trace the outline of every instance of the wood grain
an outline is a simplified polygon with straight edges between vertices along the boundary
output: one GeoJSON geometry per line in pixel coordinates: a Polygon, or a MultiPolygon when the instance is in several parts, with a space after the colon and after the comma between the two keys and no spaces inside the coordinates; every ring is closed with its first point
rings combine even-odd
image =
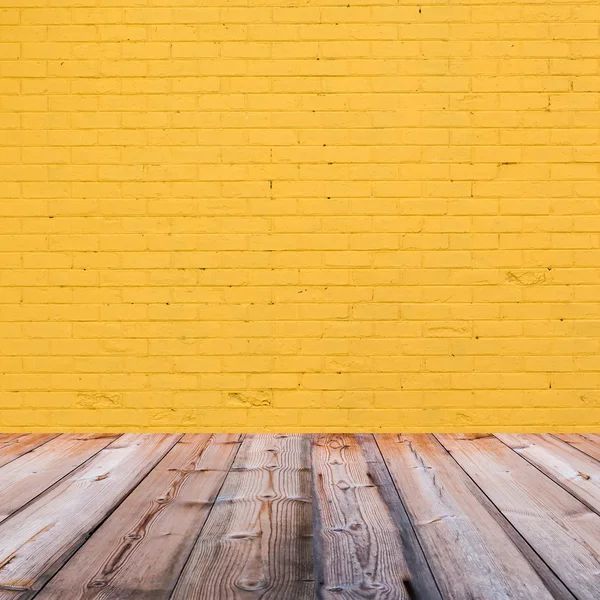
{"type": "Polygon", "coordinates": [[[0,600],[16,600],[9,588],[20,588],[22,592],[15,597],[22,600],[30,598],[56,573],[98,525],[162,458],[182,436],[176,435],[140,435],[128,434],[121,437],[102,450],[91,460],[37,498],[20,511],[0,524],[0,600]]]}
{"type": "Polygon", "coordinates": [[[0,438],[0,467],[1,467],[29,452],[41,445],[55,438],[59,434],[26,434],[24,435],[2,434],[3,438],[0,438]]]}
{"type": "Polygon", "coordinates": [[[0,522],[1,522],[52,485],[93,456],[103,448],[116,439],[116,435],[99,439],[93,436],[79,435],[61,435],[23,455],[0,468],[0,522]]]}
{"type": "Polygon", "coordinates": [[[356,438],[359,444],[367,464],[369,477],[378,488],[382,498],[387,506],[391,516],[398,528],[403,550],[411,576],[404,582],[410,597],[420,600],[441,600],[441,595],[412,524],[391,477],[387,466],[373,435],[369,434],[357,434],[356,438]]]}
{"type": "Polygon", "coordinates": [[[204,435],[185,435],[146,478],[125,500],[36,598],[40,600],[73,600],[112,599],[117,600],[168,599],[207,517],[238,450],[242,436],[238,434],[204,435]]]}
{"type": "Polygon", "coordinates": [[[173,595],[172,600],[247,600],[251,599],[274,600],[312,600],[314,586],[312,553],[310,475],[310,444],[307,437],[296,435],[253,435],[246,438],[194,548],[173,595]]]}
{"type": "Polygon", "coordinates": [[[552,595],[526,559],[500,526],[470,490],[474,485],[433,436],[425,435],[389,435],[375,436],[390,472],[418,535],[444,598],[450,600],[464,600],[472,598],[486,598],[524,600],[552,600],[552,595]]]}
{"type": "Polygon", "coordinates": [[[590,457],[564,442],[550,435],[498,434],[499,439],[584,503],[595,512],[600,513],[600,462],[590,457]]]}
{"type": "Polygon", "coordinates": [[[271,600],[359,600],[492,600],[597,600],[600,587],[600,531],[598,501],[600,437],[593,434],[517,435],[500,434],[416,435],[314,435],[312,460],[308,436],[251,436],[240,446],[241,435],[140,435],[94,434],[39,437],[0,433],[0,456],[11,458],[0,469],[0,514],[8,515],[0,525],[0,600],[271,600]]]}
{"type": "Polygon", "coordinates": [[[588,437],[580,434],[554,434],[555,437],[565,442],[598,461],[600,461],[600,443],[596,442],[588,437]]]}
{"type": "Polygon", "coordinates": [[[370,477],[367,463],[354,435],[331,435],[314,436],[312,457],[314,486],[316,553],[315,560],[318,565],[317,598],[325,600],[349,600],[359,599],[382,600],[400,600],[409,598],[404,582],[409,581],[411,574],[405,558],[399,531],[382,497],[379,489],[370,477]]]}
{"type": "Polygon", "coordinates": [[[12,444],[19,436],[20,438],[20,434],[19,434],[0,433],[0,449],[1,449],[6,446],[12,444]]]}
{"type": "Polygon", "coordinates": [[[494,436],[473,440],[461,440],[451,435],[438,435],[437,437],[457,461],[503,514],[579,600],[597,600],[600,587],[600,517],[534,467],[494,436]]]}

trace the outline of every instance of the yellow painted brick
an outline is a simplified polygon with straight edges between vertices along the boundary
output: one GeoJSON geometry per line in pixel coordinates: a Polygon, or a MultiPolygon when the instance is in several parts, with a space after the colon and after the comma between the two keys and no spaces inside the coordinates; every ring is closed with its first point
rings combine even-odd
{"type": "Polygon", "coordinates": [[[217,430],[531,430],[600,429],[598,271],[600,267],[599,60],[597,6],[572,0],[535,5],[518,1],[505,5],[368,2],[357,5],[320,0],[301,7],[261,0],[252,3],[219,1],[200,6],[194,0],[119,3],[90,0],[75,8],[65,0],[23,0],[0,10],[0,303],[0,428],[7,431],[90,430],[204,431],[217,430]]]}

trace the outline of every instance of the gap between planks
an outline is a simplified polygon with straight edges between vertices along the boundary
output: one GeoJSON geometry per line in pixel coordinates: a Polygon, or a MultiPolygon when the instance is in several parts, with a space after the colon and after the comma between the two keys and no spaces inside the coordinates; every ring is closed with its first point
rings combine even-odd
{"type": "Polygon", "coordinates": [[[580,600],[596,600],[600,583],[598,576],[600,569],[600,517],[568,492],[493,435],[477,436],[455,436],[446,434],[435,436],[476,484],[483,493],[498,509],[562,583],[580,600]]]}
{"type": "MultiPolygon", "coordinates": [[[[397,598],[440,599],[438,584],[448,599],[461,597],[456,590],[454,596],[444,579],[457,555],[448,553],[446,562],[435,560],[448,534],[439,529],[432,539],[420,523],[415,503],[405,491],[414,473],[393,474],[401,462],[383,460],[391,450],[381,450],[384,436],[358,435],[314,435],[312,452],[307,449],[308,436],[248,436],[242,454],[229,456],[235,462],[232,469],[212,469],[201,462],[206,459],[208,433],[195,437],[196,447],[183,448],[193,436],[179,437],[140,477],[87,530],[88,542],[81,546],[85,538],[73,536],[71,550],[47,565],[32,583],[5,579],[6,570],[0,569],[0,600],[63,600],[75,585],[82,592],[77,600],[107,597],[131,600],[152,597],[193,600],[241,598],[237,593],[268,599],[304,600],[313,597],[312,561],[305,558],[312,554],[310,518],[311,489],[301,482],[310,477],[310,460],[314,483],[314,524],[336,517],[340,523],[338,532],[317,528],[315,539],[317,598],[397,598]],[[202,488],[181,481],[181,473],[194,470],[193,480],[215,471],[207,501],[185,495],[202,488]],[[290,541],[280,547],[301,557],[281,565],[263,552],[270,539],[290,541]],[[272,515],[265,520],[252,520],[257,506],[284,504],[286,499],[292,508],[286,508],[280,515],[296,514],[280,523],[272,515]],[[179,548],[173,537],[187,533],[185,525],[178,533],[177,524],[190,522],[192,513],[196,534],[179,548]],[[228,563],[235,571],[225,591],[209,581],[217,581],[228,563]],[[267,452],[281,449],[273,439],[293,438],[291,443],[301,445],[285,457],[285,452],[267,452]],[[345,563],[328,560],[338,546],[350,551],[345,563]],[[182,469],[177,461],[167,467],[167,460],[195,455],[198,460],[182,469]],[[379,528],[386,523],[398,533],[391,542],[379,528]],[[351,546],[345,547],[334,534],[349,533],[351,546]],[[386,567],[387,552],[396,557],[397,568],[386,567]],[[250,553],[238,552],[245,539],[250,545],[250,553]],[[369,544],[382,549],[374,559],[369,544]],[[362,528],[369,533],[367,546],[362,541],[362,528]],[[193,581],[199,577],[209,584],[198,587],[193,581]],[[225,561],[220,560],[237,545],[238,549],[225,561]],[[264,451],[274,460],[256,459],[264,451]],[[150,518],[150,533],[144,529],[145,518],[150,518]],[[261,483],[243,480],[254,475],[261,483]],[[302,456],[309,457],[309,465],[302,465],[302,456]],[[153,492],[159,482],[163,493],[153,492]],[[258,443],[262,437],[273,443],[258,443]],[[265,486],[265,476],[274,478],[265,486]],[[290,568],[300,569],[290,577],[290,568]],[[360,515],[373,514],[370,520],[360,515]],[[300,503],[294,513],[295,499],[300,503]],[[414,574],[425,573],[421,580],[414,574]],[[139,541],[140,525],[144,532],[139,541]],[[243,528],[246,534],[236,537],[243,528]],[[266,564],[258,559],[267,556],[266,564]]],[[[566,566],[557,565],[518,516],[498,503],[498,490],[482,485],[481,474],[472,471],[447,447],[463,443],[477,449],[492,444],[518,470],[533,469],[532,481],[539,485],[539,477],[580,505],[585,493],[594,495],[595,489],[584,476],[574,489],[572,481],[558,481],[567,467],[554,464],[552,448],[566,459],[571,453],[596,477],[597,462],[590,454],[600,448],[599,437],[564,434],[551,436],[465,435],[432,437],[443,451],[437,460],[452,472],[463,473],[445,484],[460,485],[494,517],[488,522],[479,508],[469,508],[479,515],[470,522],[478,531],[470,544],[475,547],[480,534],[508,535],[506,544],[514,544],[535,569],[522,579],[538,600],[547,597],[534,587],[537,575],[542,578],[555,598],[574,599],[551,569],[572,587],[577,585],[566,566]],[[547,452],[534,449],[541,445],[547,452]]],[[[75,474],[94,465],[109,446],[119,450],[119,441],[104,440],[105,448],[53,484],[0,525],[0,545],[6,524],[39,503],[43,512],[46,499],[57,488],[71,489],[75,474]]],[[[29,455],[58,436],[53,436],[38,444],[20,435],[21,454],[5,464],[27,464],[29,455]]],[[[482,591],[474,571],[465,574],[465,594],[482,591]]],[[[4,449],[20,440],[0,437],[0,460],[4,449]]],[[[444,516],[432,518],[430,527],[452,525],[444,516]]],[[[578,598],[588,600],[589,583],[583,582],[578,589],[578,598]]],[[[514,554],[518,566],[508,571],[508,578],[526,568],[514,554]]],[[[12,563],[23,564],[10,556],[6,567],[14,574],[12,563]]],[[[520,592],[504,597],[528,598],[520,592]]],[[[408,436],[422,443],[425,436],[408,436]]],[[[452,503],[461,495],[451,492],[452,503]]],[[[70,440],[77,446],[82,436],[70,440]]]]}

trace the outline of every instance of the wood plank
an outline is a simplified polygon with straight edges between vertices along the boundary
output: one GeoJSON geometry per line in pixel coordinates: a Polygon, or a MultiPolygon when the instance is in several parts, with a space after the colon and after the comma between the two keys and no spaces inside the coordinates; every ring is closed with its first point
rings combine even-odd
{"type": "Polygon", "coordinates": [[[1,467],[29,452],[41,445],[55,438],[59,434],[29,434],[21,435],[3,434],[5,436],[0,442],[0,467],[1,467]]]}
{"type": "Polygon", "coordinates": [[[373,600],[409,599],[405,583],[410,580],[411,574],[406,561],[399,532],[379,489],[370,477],[367,463],[354,435],[330,435],[314,436],[312,453],[315,511],[315,558],[317,569],[317,598],[324,600],[368,599],[373,600]]]}
{"type": "Polygon", "coordinates": [[[312,600],[314,586],[312,553],[310,475],[310,444],[307,436],[291,435],[254,435],[246,438],[194,548],[172,596],[173,600],[243,600],[254,598],[265,600],[312,600]]]}
{"type": "Polygon", "coordinates": [[[108,599],[129,600],[168,599],[210,511],[239,447],[242,436],[238,434],[205,435],[187,435],[177,444],[40,593],[35,600],[63,600],[71,596],[77,600],[108,599]]]}
{"type": "Polygon", "coordinates": [[[590,457],[564,442],[550,435],[498,434],[498,438],[593,510],[600,514],[600,462],[590,457]]]}
{"type": "Polygon", "coordinates": [[[487,598],[525,600],[552,600],[553,596],[527,560],[502,528],[472,492],[473,483],[432,435],[393,435],[377,435],[376,439],[424,549],[444,598],[450,600],[462,600],[468,598],[487,598]]]}
{"type": "Polygon", "coordinates": [[[9,516],[97,453],[103,448],[116,439],[117,435],[100,437],[92,435],[62,435],[55,438],[14,460],[0,468],[0,522],[4,521],[9,516]]]}
{"type": "Polygon", "coordinates": [[[600,516],[592,511],[499,440],[493,436],[472,440],[461,440],[451,435],[438,435],[437,437],[460,465],[540,556],[579,600],[597,600],[600,584],[600,516]]]}
{"type": "Polygon", "coordinates": [[[128,434],[121,437],[99,452],[95,457],[37,498],[23,509],[0,524],[0,600],[15,600],[15,596],[7,588],[19,588],[24,591],[16,597],[20,600],[31,598],[57,571],[98,525],[162,458],[182,436],[176,435],[150,434],[128,434]]]}
{"type": "Polygon", "coordinates": [[[594,441],[588,437],[580,434],[552,434],[557,438],[569,444],[598,461],[600,461],[600,444],[594,441]]]}
{"type": "Polygon", "coordinates": [[[405,583],[409,596],[421,600],[441,600],[441,595],[412,524],[391,477],[390,473],[378,446],[372,434],[358,434],[356,437],[363,453],[368,467],[368,472],[372,481],[378,488],[383,500],[387,506],[391,516],[398,528],[403,550],[411,576],[405,583]]]}

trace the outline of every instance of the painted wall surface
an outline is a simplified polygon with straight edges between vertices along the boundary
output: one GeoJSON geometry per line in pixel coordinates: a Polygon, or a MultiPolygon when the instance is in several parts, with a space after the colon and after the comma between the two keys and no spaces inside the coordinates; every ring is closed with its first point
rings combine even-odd
{"type": "Polygon", "coordinates": [[[73,430],[600,430],[600,6],[597,1],[274,0],[0,0],[0,429],[4,431],[73,430]]]}

